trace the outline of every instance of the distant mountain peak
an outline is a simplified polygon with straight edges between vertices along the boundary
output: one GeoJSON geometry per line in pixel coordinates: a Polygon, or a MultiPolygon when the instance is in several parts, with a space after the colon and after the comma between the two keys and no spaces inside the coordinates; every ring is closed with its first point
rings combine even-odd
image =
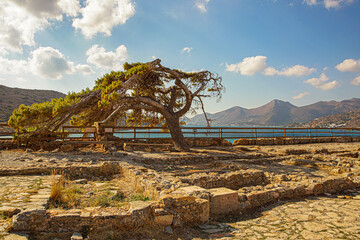
{"type": "MultiPolygon", "coordinates": [[[[248,109],[236,106],[230,108],[216,113],[210,114],[210,118],[214,120],[212,125],[222,126],[235,125],[240,126],[249,125],[272,126],[284,126],[290,123],[297,122],[299,123],[307,121],[332,114],[348,112],[353,110],[360,109],[360,99],[356,98],[351,99],[338,102],[334,101],[322,101],[310,105],[299,107],[296,106],[287,101],[283,101],[278,99],[275,99],[260,107],[248,109]]],[[[196,125],[205,125],[205,118],[201,115],[198,115],[188,120],[187,124],[196,125]]]]}

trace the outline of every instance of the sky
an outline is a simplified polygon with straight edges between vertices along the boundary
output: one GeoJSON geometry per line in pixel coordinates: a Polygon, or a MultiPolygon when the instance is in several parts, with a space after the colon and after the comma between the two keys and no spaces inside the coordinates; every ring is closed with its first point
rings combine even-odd
{"type": "Polygon", "coordinates": [[[205,107],[208,112],[214,113],[235,106],[250,108],[258,107],[274,99],[288,101],[297,106],[304,106],[318,101],[341,100],[360,97],[360,0],[167,0],[0,0],[0,84],[12,87],[55,90],[65,93],[93,87],[96,79],[111,71],[120,71],[124,62],[148,62],[160,57],[164,66],[189,71],[207,70],[220,74],[226,89],[219,103],[213,99],[205,100],[205,107]]]}

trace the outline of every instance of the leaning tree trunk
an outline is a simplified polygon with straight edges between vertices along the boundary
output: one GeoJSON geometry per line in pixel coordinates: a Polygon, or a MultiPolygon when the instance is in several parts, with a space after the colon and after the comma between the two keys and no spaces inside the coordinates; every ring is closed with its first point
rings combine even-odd
{"type": "Polygon", "coordinates": [[[175,149],[185,151],[190,151],[190,149],[185,139],[180,126],[179,119],[175,117],[168,117],[170,118],[166,118],[166,121],[171,134],[172,140],[174,141],[175,149]]]}

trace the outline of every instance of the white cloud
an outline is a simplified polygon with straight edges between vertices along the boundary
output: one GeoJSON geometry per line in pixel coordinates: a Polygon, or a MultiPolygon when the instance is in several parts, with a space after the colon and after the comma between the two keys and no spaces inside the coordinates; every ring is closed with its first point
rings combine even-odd
{"type": "Polygon", "coordinates": [[[325,90],[324,91],[333,89],[339,86],[339,83],[338,82],[334,80],[335,81],[325,83],[317,87],[320,88],[321,90],[325,90]]]}
{"type": "Polygon", "coordinates": [[[348,4],[353,3],[353,0],[324,0],[324,5],[327,9],[334,8],[339,8],[344,4],[348,4]]]}
{"type": "Polygon", "coordinates": [[[262,74],[269,76],[279,75],[280,76],[300,76],[309,75],[317,70],[314,68],[309,68],[302,65],[297,65],[289,67],[283,68],[282,70],[278,70],[272,67],[266,67],[268,66],[266,62],[268,57],[264,56],[256,56],[254,57],[250,57],[244,58],[241,62],[234,64],[229,64],[231,65],[226,64],[226,71],[235,72],[239,72],[243,75],[247,75],[251,76],[258,72],[262,72],[262,74]]]}
{"type": "Polygon", "coordinates": [[[60,0],[58,3],[58,5],[63,11],[67,16],[75,17],[77,16],[79,11],[80,11],[80,5],[78,0],[60,0]]]}
{"type": "Polygon", "coordinates": [[[40,47],[32,52],[32,57],[30,61],[30,65],[34,73],[44,78],[57,79],[61,79],[63,74],[70,74],[74,72],[74,66],[73,62],[67,61],[64,56],[59,50],[48,47],[40,47]]]}
{"type": "Polygon", "coordinates": [[[124,45],[121,45],[117,48],[115,52],[110,51],[106,52],[106,50],[104,47],[100,47],[97,45],[93,45],[93,46],[85,52],[88,57],[86,62],[94,64],[96,67],[101,68],[107,70],[123,70],[122,66],[125,60],[128,58],[127,49],[124,45]]]}
{"type": "Polygon", "coordinates": [[[318,4],[317,0],[304,0],[304,4],[305,2],[306,4],[311,6],[314,5],[318,4]]]}
{"type": "Polygon", "coordinates": [[[264,70],[264,75],[268,75],[271,76],[275,75],[284,76],[301,76],[308,75],[316,71],[316,69],[314,68],[309,68],[302,65],[295,65],[295,66],[284,68],[280,71],[275,69],[276,68],[269,67],[264,70]]]}
{"type": "Polygon", "coordinates": [[[267,67],[263,72],[263,74],[269,76],[273,76],[280,73],[279,72],[279,71],[272,67],[267,67]]]}
{"type": "Polygon", "coordinates": [[[80,10],[80,5],[78,0],[10,0],[20,7],[24,9],[29,13],[34,16],[38,18],[42,18],[62,20],[62,15],[65,14],[68,16],[76,16],[78,11],[80,10]]]}
{"type": "Polygon", "coordinates": [[[189,53],[191,52],[193,48],[191,47],[184,47],[181,52],[182,53],[186,52],[189,53]]]}
{"type": "Polygon", "coordinates": [[[73,62],[66,60],[65,56],[58,50],[50,47],[40,47],[30,53],[31,58],[24,60],[8,59],[0,56],[0,73],[7,76],[11,76],[18,77],[19,75],[24,76],[24,75],[33,74],[39,76],[43,78],[52,79],[61,79],[63,76],[63,74],[71,74],[79,72],[85,75],[94,73],[90,66],[83,64],[79,64],[75,66],[73,62]]]}
{"type": "Polygon", "coordinates": [[[354,2],[354,0],[320,0],[304,0],[303,3],[311,6],[320,4],[324,5],[324,7],[328,9],[328,10],[332,8],[339,8],[343,6],[343,5],[350,4],[354,2]]]}
{"type": "Polygon", "coordinates": [[[0,27],[0,49],[4,49],[2,51],[8,50],[18,52],[22,52],[22,45],[35,46],[34,37],[35,32],[43,29],[49,25],[49,24],[46,18],[38,18],[29,13],[23,8],[10,1],[0,1],[0,27]]]}
{"type": "Polygon", "coordinates": [[[351,84],[356,86],[360,86],[360,75],[358,76],[351,81],[351,84]]]}
{"type": "Polygon", "coordinates": [[[195,5],[200,11],[200,12],[204,13],[207,12],[207,4],[211,1],[209,0],[197,0],[195,1],[195,5]]]}
{"type": "Polygon", "coordinates": [[[81,12],[81,16],[73,19],[73,28],[81,30],[85,37],[90,38],[97,33],[101,32],[110,37],[112,29],[117,25],[123,24],[134,15],[135,11],[134,3],[130,0],[85,0],[86,6],[81,8],[79,0],[0,0],[0,54],[7,54],[8,50],[21,53],[23,46],[35,46],[34,36],[37,32],[45,29],[58,21],[62,21],[64,15],[71,17],[75,17],[81,12]]]}
{"type": "Polygon", "coordinates": [[[80,18],[75,18],[72,25],[76,29],[80,29],[85,37],[90,38],[94,35],[98,33],[103,33],[107,36],[111,36],[112,28],[120,24],[125,24],[128,19],[132,17],[135,13],[135,8],[134,3],[130,0],[86,0],[86,6],[80,10],[82,17],[80,18]]]}
{"type": "Polygon", "coordinates": [[[307,83],[315,87],[325,91],[328,90],[333,89],[339,86],[339,83],[336,81],[326,82],[330,80],[329,79],[324,73],[322,73],[319,78],[312,78],[305,81],[305,83],[307,83]]]}
{"type": "Polygon", "coordinates": [[[289,67],[282,70],[279,74],[279,75],[284,76],[301,76],[308,75],[316,71],[316,69],[314,68],[309,68],[302,65],[294,65],[296,66],[289,67]]]}
{"type": "Polygon", "coordinates": [[[6,53],[6,50],[17,52],[22,52],[22,45],[35,46],[34,37],[35,33],[42,30],[51,25],[51,21],[61,21],[64,13],[68,16],[76,16],[80,8],[79,0],[22,0],[10,0],[6,1],[0,1],[0,48],[0,53],[6,53]]]}
{"type": "Polygon", "coordinates": [[[226,64],[226,71],[233,72],[239,72],[243,75],[246,75],[251,76],[258,72],[259,72],[263,71],[267,66],[267,62],[266,64],[267,57],[265,56],[257,56],[253,57],[249,57],[245,58],[240,62],[235,64],[229,64],[231,65],[226,64]]]}
{"type": "Polygon", "coordinates": [[[20,73],[25,74],[29,72],[30,72],[28,66],[28,62],[24,60],[18,60],[8,59],[0,56],[0,73],[3,74],[7,74],[14,75],[20,73]]]}
{"type": "Polygon", "coordinates": [[[310,95],[310,93],[306,92],[302,92],[304,93],[301,93],[293,97],[294,100],[300,99],[306,96],[310,95]]]}
{"type": "Polygon", "coordinates": [[[323,73],[322,73],[319,78],[312,78],[305,81],[305,83],[307,83],[313,86],[317,87],[321,85],[325,82],[329,80],[329,78],[323,73]]]}
{"type": "Polygon", "coordinates": [[[335,68],[340,71],[345,72],[356,72],[360,71],[360,59],[358,60],[351,59],[347,59],[342,62],[343,63],[338,64],[335,68]]]}
{"type": "Polygon", "coordinates": [[[85,75],[89,75],[95,73],[89,65],[85,64],[79,64],[75,66],[75,71],[78,72],[79,72],[85,75]]]}

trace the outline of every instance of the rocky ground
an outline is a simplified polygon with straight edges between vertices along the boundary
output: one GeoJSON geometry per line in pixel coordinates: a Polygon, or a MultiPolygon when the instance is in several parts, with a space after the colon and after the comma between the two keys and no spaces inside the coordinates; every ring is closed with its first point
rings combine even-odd
{"type": "Polygon", "coordinates": [[[209,238],[222,239],[295,239],[307,239],[311,240],[322,239],[360,239],[360,225],[359,221],[360,211],[360,189],[338,195],[328,195],[314,196],[294,201],[283,201],[258,209],[255,213],[237,218],[227,218],[222,221],[206,225],[199,225],[201,231],[209,233],[209,238]]]}
{"type": "MultiPolygon", "coordinates": [[[[330,176],[350,178],[360,176],[360,143],[329,143],[323,144],[288,145],[278,146],[240,146],[195,148],[189,153],[167,152],[147,152],[139,151],[127,152],[111,150],[106,152],[90,148],[67,152],[56,150],[51,152],[45,151],[34,152],[30,150],[12,150],[0,152],[0,238],[11,239],[11,216],[17,213],[12,211],[22,211],[33,208],[46,207],[52,182],[59,178],[56,174],[69,168],[97,166],[106,161],[129,161],[147,169],[157,176],[159,182],[168,183],[172,190],[193,184],[205,188],[222,187],[234,172],[260,173],[266,183],[261,184],[252,179],[243,186],[239,182],[235,187],[226,186],[240,193],[248,194],[266,189],[276,189],[283,186],[301,184],[305,185],[330,176]]],[[[227,216],[193,228],[189,228],[165,230],[158,234],[152,233],[153,237],[160,239],[207,239],[211,238],[220,239],[360,239],[360,189],[355,188],[344,191],[314,195],[287,200],[283,199],[256,207],[241,215],[227,216]]],[[[93,186],[100,186],[112,180],[98,175],[87,178],[93,186]]]]}

